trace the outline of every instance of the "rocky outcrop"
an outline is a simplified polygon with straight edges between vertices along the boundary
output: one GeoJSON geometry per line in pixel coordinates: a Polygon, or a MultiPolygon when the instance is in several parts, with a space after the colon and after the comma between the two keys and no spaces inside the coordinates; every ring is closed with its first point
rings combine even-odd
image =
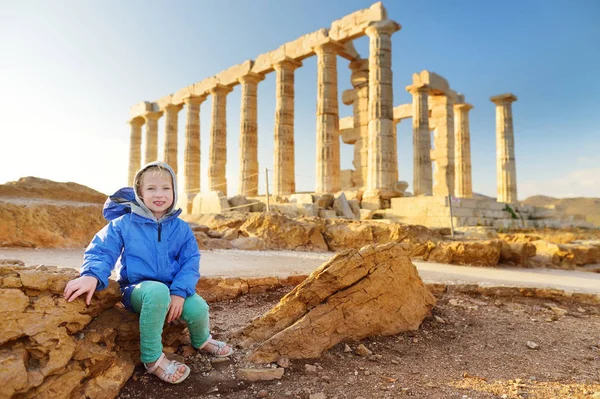
{"type": "Polygon", "coordinates": [[[537,240],[530,243],[536,247],[536,256],[532,258],[532,262],[537,266],[551,266],[564,269],[573,269],[577,267],[592,264],[596,264],[600,263],[600,245],[557,244],[541,240],[537,240]]]}
{"type": "Polygon", "coordinates": [[[0,397],[45,398],[68,398],[76,396],[106,398],[114,397],[133,372],[134,364],[127,353],[115,351],[111,346],[115,338],[99,332],[88,323],[105,310],[113,307],[120,297],[116,281],[111,283],[107,289],[98,293],[91,306],[87,307],[82,300],[67,303],[61,296],[66,282],[77,275],[77,271],[45,267],[33,268],[3,265],[0,269],[0,300],[3,306],[0,312],[3,322],[0,327],[0,397]]]}
{"type": "Polygon", "coordinates": [[[36,202],[30,203],[21,203],[5,202],[0,199],[0,247],[27,247],[34,248],[38,247],[51,248],[84,247],[88,245],[94,234],[102,228],[107,222],[102,215],[102,206],[93,204],[89,205],[50,205],[36,202]]]}
{"type": "MultiPolygon", "coordinates": [[[[0,316],[2,320],[0,327],[0,398],[36,398],[61,399],[85,397],[90,398],[114,398],[132,374],[135,366],[139,361],[139,332],[137,315],[115,305],[121,298],[116,281],[110,281],[108,288],[95,294],[91,306],[86,306],[82,298],[69,303],[64,300],[63,291],[67,282],[78,275],[76,270],[42,266],[35,268],[16,265],[0,265],[0,316]]],[[[186,341],[181,325],[166,325],[163,341],[166,347],[178,345],[186,341]]]]}
{"type": "Polygon", "coordinates": [[[439,243],[427,253],[423,256],[424,260],[440,263],[447,263],[463,265],[490,266],[496,266],[500,258],[500,254],[502,249],[502,240],[488,240],[486,241],[445,242],[439,243]]]}
{"type": "Polygon", "coordinates": [[[269,213],[267,214],[259,214],[251,216],[239,229],[241,234],[246,237],[256,237],[262,239],[268,248],[273,249],[297,250],[308,251],[327,251],[328,247],[323,237],[324,222],[315,218],[309,219],[293,219],[282,215],[269,213]]]}
{"type": "Polygon", "coordinates": [[[524,267],[531,267],[531,260],[536,254],[536,247],[530,242],[510,242],[502,241],[502,246],[500,256],[499,263],[516,265],[524,267]]]}
{"type": "Polygon", "coordinates": [[[407,253],[400,244],[389,243],[377,246],[368,246],[358,250],[351,250],[338,254],[313,272],[307,279],[285,296],[276,306],[263,316],[253,321],[237,334],[242,347],[255,346],[249,356],[250,360],[259,363],[273,362],[282,357],[293,358],[316,358],[325,350],[344,340],[356,340],[375,335],[392,335],[403,331],[416,330],[435,303],[435,299],[429,290],[425,287],[407,253]]]}

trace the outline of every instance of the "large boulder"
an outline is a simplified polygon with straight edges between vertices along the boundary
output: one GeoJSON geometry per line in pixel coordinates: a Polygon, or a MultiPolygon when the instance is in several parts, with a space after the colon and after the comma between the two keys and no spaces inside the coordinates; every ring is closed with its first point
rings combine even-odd
{"type": "Polygon", "coordinates": [[[288,294],[273,308],[237,333],[242,348],[254,346],[249,356],[251,361],[259,363],[273,362],[283,357],[292,358],[314,358],[320,356],[322,352],[344,340],[356,340],[375,335],[392,335],[403,331],[416,330],[435,304],[435,298],[422,282],[415,267],[400,244],[390,243],[381,245],[365,247],[359,250],[350,250],[338,254],[313,272],[309,277],[288,294]]]}

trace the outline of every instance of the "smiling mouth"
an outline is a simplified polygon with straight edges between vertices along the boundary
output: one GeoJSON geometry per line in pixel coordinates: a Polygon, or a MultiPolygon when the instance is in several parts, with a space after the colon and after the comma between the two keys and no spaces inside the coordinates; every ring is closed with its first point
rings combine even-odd
{"type": "Polygon", "coordinates": [[[157,206],[162,206],[167,202],[163,201],[156,201],[153,203],[157,206]]]}

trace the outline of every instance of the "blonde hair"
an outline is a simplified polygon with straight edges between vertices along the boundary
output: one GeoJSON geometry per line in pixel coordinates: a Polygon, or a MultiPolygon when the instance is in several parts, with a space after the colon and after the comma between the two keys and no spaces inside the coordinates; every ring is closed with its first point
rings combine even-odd
{"type": "Polygon", "coordinates": [[[171,174],[168,169],[160,165],[152,165],[145,169],[144,169],[135,183],[134,189],[138,196],[140,196],[141,185],[143,178],[148,172],[152,172],[155,175],[167,175],[171,180],[171,184],[173,184],[171,174]]]}

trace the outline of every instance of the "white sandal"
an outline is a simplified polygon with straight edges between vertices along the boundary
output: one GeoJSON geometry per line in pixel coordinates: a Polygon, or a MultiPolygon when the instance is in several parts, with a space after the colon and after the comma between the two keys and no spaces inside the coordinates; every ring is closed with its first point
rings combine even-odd
{"type": "Polygon", "coordinates": [[[182,382],[189,376],[190,372],[190,368],[186,365],[181,363],[174,360],[169,360],[163,352],[153,366],[149,367],[144,362],[144,366],[146,369],[146,373],[153,374],[162,380],[169,383],[173,384],[177,384],[182,382]],[[173,381],[173,377],[182,365],[186,368],[182,376],[177,380],[173,381]],[[160,367],[163,371],[162,375],[157,374],[156,371],[160,367]],[[168,363],[164,363],[165,359],[168,363]]]}
{"type": "Polygon", "coordinates": [[[216,357],[228,357],[232,355],[234,351],[233,348],[224,342],[212,339],[212,337],[208,337],[210,338],[201,346],[197,349],[208,353],[216,357]],[[222,354],[221,350],[226,347],[230,348],[226,353],[222,354]],[[204,348],[210,343],[213,347],[211,350],[204,348]]]}

